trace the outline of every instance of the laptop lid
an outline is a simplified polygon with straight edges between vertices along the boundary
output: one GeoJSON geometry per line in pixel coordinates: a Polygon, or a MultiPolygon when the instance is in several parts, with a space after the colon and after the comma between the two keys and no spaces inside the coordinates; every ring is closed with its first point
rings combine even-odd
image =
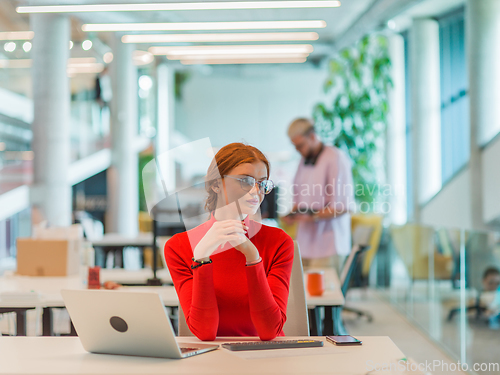
{"type": "Polygon", "coordinates": [[[171,358],[181,358],[216,349],[218,345],[190,344],[191,350],[181,349],[177,341],[167,313],[159,294],[152,292],[131,292],[115,290],[62,290],[61,293],[74,326],[85,350],[96,353],[171,358]]]}

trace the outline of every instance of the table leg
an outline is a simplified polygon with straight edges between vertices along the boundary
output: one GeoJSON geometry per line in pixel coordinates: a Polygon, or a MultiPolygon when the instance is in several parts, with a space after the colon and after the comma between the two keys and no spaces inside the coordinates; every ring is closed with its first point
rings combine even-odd
{"type": "Polygon", "coordinates": [[[124,258],[124,251],[125,247],[118,247],[120,248],[115,248],[114,255],[114,264],[113,268],[124,268],[123,260],[124,258]]]}
{"type": "Polygon", "coordinates": [[[26,309],[19,309],[21,310],[16,310],[16,335],[19,336],[26,336],[27,327],[26,322],[26,309]]]}
{"type": "Polygon", "coordinates": [[[310,332],[311,337],[312,336],[317,336],[321,335],[321,326],[320,328],[321,321],[320,316],[320,312],[318,307],[316,307],[308,310],[310,332]]]}
{"type": "Polygon", "coordinates": [[[323,335],[327,336],[328,335],[334,335],[334,324],[333,309],[336,307],[329,306],[325,306],[325,314],[323,328],[323,335]]]}
{"type": "Polygon", "coordinates": [[[42,335],[45,336],[53,336],[53,315],[52,308],[48,307],[43,308],[42,321],[42,335]]]}
{"type": "Polygon", "coordinates": [[[342,307],[340,306],[335,306],[330,310],[332,310],[333,326],[333,334],[336,335],[348,335],[348,333],[343,323],[342,314],[342,307]]]}

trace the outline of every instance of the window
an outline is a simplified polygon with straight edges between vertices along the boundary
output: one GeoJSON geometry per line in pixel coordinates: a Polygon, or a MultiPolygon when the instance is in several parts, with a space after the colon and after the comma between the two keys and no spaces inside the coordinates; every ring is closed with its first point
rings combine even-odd
{"type": "Polygon", "coordinates": [[[468,163],[470,155],[470,131],[468,87],[468,75],[466,63],[465,44],[464,10],[462,10],[438,19],[440,26],[440,58],[441,72],[440,76],[441,92],[441,132],[442,178],[443,184],[452,179],[457,172],[468,163]]]}
{"type": "Polygon", "coordinates": [[[406,186],[407,202],[407,218],[410,220],[413,216],[413,206],[414,202],[413,195],[413,157],[412,153],[413,148],[412,141],[411,110],[410,84],[409,53],[409,35],[407,31],[402,33],[404,40],[405,80],[405,103],[406,111],[405,109],[406,119],[406,180],[407,188],[406,186]]]}

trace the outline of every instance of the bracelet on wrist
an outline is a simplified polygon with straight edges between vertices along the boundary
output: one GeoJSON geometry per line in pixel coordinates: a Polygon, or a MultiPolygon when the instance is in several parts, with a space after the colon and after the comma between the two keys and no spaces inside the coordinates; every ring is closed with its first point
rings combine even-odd
{"type": "Polygon", "coordinates": [[[210,258],[207,260],[196,260],[193,256],[192,260],[194,264],[191,265],[191,269],[195,269],[202,266],[202,265],[209,264],[213,262],[210,258]]]}
{"type": "Polygon", "coordinates": [[[261,262],[262,260],[262,259],[260,256],[258,259],[254,261],[246,262],[246,266],[250,266],[255,265],[261,262]]]}

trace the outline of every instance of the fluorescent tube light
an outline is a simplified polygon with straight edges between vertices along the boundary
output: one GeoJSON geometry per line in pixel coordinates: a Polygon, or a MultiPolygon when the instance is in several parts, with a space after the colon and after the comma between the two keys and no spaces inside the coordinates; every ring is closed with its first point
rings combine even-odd
{"type": "Polygon", "coordinates": [[[297,21],[245,21],[223,22],[194,22],[172,23],[123,23],[101,24],[85,24],[81,27],[84,32],[141,31],[167,31],[190,30],[223,30],[280,29],[311,28],[322,28],[326,27],[326,22],[322,20],[301,20],[297,21]]]}
{"type": "Polygon", "coordinates": [[[122,4],[96,4],[74,5],[22,6],[16,8],[17,13],[64,13],[87,12],[130,11],[161,11],[196,10],[217,10],[240,9],[275,9],[298,8],[325,8],[338,7],[341,5],[340,1],[331,1],[318,1],[250,1],[226,2],[222,1],[218,2],[168,3],[122,4]]]}
{"type": "Polygon", "coordinates": [[[124,43],[198,43],[221,42],[246,42],[269,41],[306,41],[318,40],[320,36],[315,32],[278,32],[274,33],[229,33],[207,34],[163,34],[141,35],[125,35],[120,39],[124,43]]]}
{"type": "Polygon", "coordinates": [[[167,47],[150,47],[148,51],[155,55],[179,56],[182,55],[204,55],[208,54],[215,55],[240,54],[269,54],[310,53],[314,50],[312,46],[308,44],[302,45],[295,45],[292,44],[288,45],[228,45],[206,46],[189,46],[167,47]]]}
{"type": "Polygon", "coordinates": [[[68,58],[68,65],[76,64],[95,63],[97,61],[95,57],[75,57],[73,58],[68,58]]]}
{"type": "Polygon", "coordinates": [[[0,68],[30,68],[32,65],[32,60],[30,59],[11,59],[13,60],[7,59],[0,59],[0,68]]]}
{"type": "Polygon", "coordinates": [[[29,40],[33,39],[34,35],[34,31],[13,31],[11,32],[0,32],[0,40],[29,40]]]}
{"type": "Polygon", "coordinates": [[[93,74],[102,72],[105,66],[101,63],[89,63],[87,64],[80,64],[68,65],[67,70],[67,74],[71,76],[71,75],[78,74],[93,74]]]}
{"type": "Polygon", "coordinates": [[[240,54],[218,55],[211,54],[199,55],[188,55],[168,56],[168,60],[219,60],[252,59],[289,59],[306,58],[310,55],[306,53],[300,53],[278,54],[259,53],[257,54],[240,54]]]}
{"type": "Polygon", "coordinates": [[[304,58],[289,58],[285,59],[275,58],[251,59],[252,58],[238,59],[226,59],[196,60],[181,60],[181,63],[185,65],[204,64],[212,65],[217,64],[255,64],[278,63],[304,63],[308,59],[304,58]]]}
{"type": "Polygon", "coordinates": [[[133,59],[134,65],[139,66],[145,65],[149,64],[154,61],[154,56],[151,52],[146,51],[137,50],[133,52],[133,59]]]}
{"type": "MultiPolygon", "coordinates": [[[[70,70],[77,70],[81,68],[88,70],[97,70],[102,71],[104,65],[96,62],[96,58],[92,57],[81,57],[79,58],[69,58],[68,61],[67,68],[70,70]]],[[[0,68],[30,68],[32,65],[32,59],[0,59],[0,68]]]]}

